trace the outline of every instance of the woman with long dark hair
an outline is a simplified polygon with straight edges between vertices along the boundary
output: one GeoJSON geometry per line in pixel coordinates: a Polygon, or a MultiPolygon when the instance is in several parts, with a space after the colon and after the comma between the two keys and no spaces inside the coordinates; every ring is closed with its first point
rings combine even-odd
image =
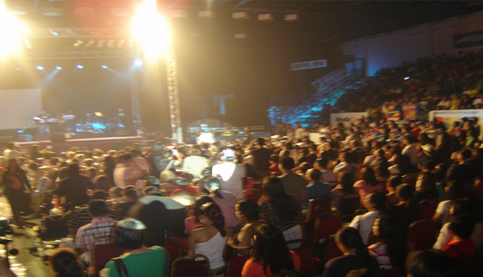
{"type": "MultiPolygon", "coordinates": [[[[269,224],[273,225],[280,229],[283,233],[286,241],[297,240],[302,238],[302,230],[300,224],[303,220],[302,207],[298,201],[291,195],[286,194],[280,178],[270,178],[272,177],[266,179],[263,186],[263,193],[261,198],[258,203],[260,207],[260,218],[264,220],[269,224]]],[[[291,247],[297,247],[299,246],[291,245],[291,247]]]]}
{"type": "Polygon", "coordinates": [[[331,202],[331,206],[336,209],[338,208],[340,198],[345,195],[355,194],[357,195],[355,190],[353,187],[353,179],[351,174],[347,172],[343,172],[338,174],[337,179],[337,186],[333,189],[332,190],[330,194],[331,202]]]}
{"type": "Polygon", "coordinates": [[[338,247],[343,254],[343,256],[329,260],[326,264],[323,274],[323,277],[343,277],[349,272],[356,269],[366,268],[370,274],[378,276],[380,270],[377,261],[369,253],[365,244],[363,244],[361,237],[356,229],[349,227],[343,227],[336,233],[335,238],[338,247]]]}
{"type": "Polygon", "coordinates": [[[236,232],[232,239],[227,242],[231,246],[239,253],[245,255],[251,254],[250,249],[245,249],[254,245],[254,237],[257,229],[260,225],[259,214],[259,208],[256,202],[250,199],[245,200],[240,200],[236,203],[235,208],[235,214],[237,218],[242,222],[241,226],[238,232],[236,232]]]}
{"type": "Polygon", "coordinates": [[[242,271],[242,277],[258,277],[273,276],[276,274],[280,274],[282,270],[297,270],[300,266],[300,261],[294,252],[290,251],[289,250],[283,236],[282,232],[276,226],[263,224],[257,229],[256,234],[255,247],[254,252],[250,259],[245,264],[242,271]]]}
{"type": "Polygon", "coordinates": [[[400,268],[404,267],[404,263],[409,250],[408,245],[405,239],[405,233],[400,222],[397,218],[384,215],[376,217],[372,227],[372,234],[378,238],[378,242],[369,246],[368,248],[369,252],[379,263],[381,270],[385,270],[393,268],[400,268]]]}
{"type": "Polygon", "coordinates": [[[30,211],[30,193],[32,193],[32,189],[25,173],[20,167],[15,159],[9,159],[7,167],[3,174],[2,183],[1,183],[5,194],[10,204],[12,211],[14,222],[17,226],[17,228],[23,228],[23,224],[21,220],[20,213],[22,211],[30,211]],[[23,192],[26,191],[27,193],[23,192]]]}
{"type": "Polygon", "coordinates": [[[188,239],[189,248],[188,253],[189,255],[196,254],[204,254],[209,260],[213,276],[224,276],[225,264],[223,258],[224,250],[227,239],[227,235],[229,236],[229,230],[225,228],[225,221],[223,215],[219,206],[214,203],[209,202],[201,206],[197,212],[197,218],[199,222],[203,224],[203,228],[196,229],[190,232],[188,239]]]}

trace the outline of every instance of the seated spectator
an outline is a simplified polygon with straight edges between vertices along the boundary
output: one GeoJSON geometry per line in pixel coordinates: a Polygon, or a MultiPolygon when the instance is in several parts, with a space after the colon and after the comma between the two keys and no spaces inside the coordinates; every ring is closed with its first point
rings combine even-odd
{"type": "Polygon", "coordinates": [[[109,199],[105,201],[107,205],[114,210],[118,210],[117,209],[119,205],[122,201],[122,189],[118,187],[111,187],[109,190],[109,199]]]}
{"type": "Polygon", "coordinates": [[[452,218],[452,219],[449,225],[449,231],[452,237],[451,241],[441,250],[453,258],[461,257],[470,258],[474,258],[475,252],[475,246],[473,242],[470,238],[474,228],[474,222],[469,216],[464,214],[460,214],[452,218]]]}
{"type": "Polygon", "coordinates": [[[301,262],[299,258],[294,252],[289,250],[283,235],[279,229],[274,226],[264,224],[259,227],[256,232],[255,249],[250,259],[245,264],[242,270],[242,276],[247,277],[252,277],[277,276],[285,270],[297,270],[300,266],[301,262]]]}
{"type": "Polygon", "coordinates": [[[385,189],[385,187],[376,180],[376,178],[374,170],[370,167],[364,167],[361,169],[361,173],[360,180],[356,182],[353,186],[356,191],[359,195],[361,199],[361,204],[362,206],[366,195],[371,192],[374,191],[381,190],[381,191],[385,189]]]}
{"type": "Polygon", "coordinates": [[[411,135],[407,135],[402,138],[402,142],[405,146],[403,150],[402,151],[402,155],[405,155],[409,157],[412,166],[417,166],[417,158],[418,152],[416,148],[416,145],[418,141],[417,138],[411,135]]]}
{"type": "Polygon", "coordinates": [[[268,224],[273,225],[281,230],[286,241],[297,240],[302,238],[302,230],[300,224],[303,220],[302,207],[298,201],[293,196],[286,194],[280,178],[269,178],[264,182],[262,196],[258,203],[260,207],[260,218],[268,224]]]}
{"type": "Polygon", "coordinates": [[[393,268],[403,268],[409,249],[405,237],[405,233],[401,224],[398,218],[383,215],[377,217],[373,223],[372,230],[373,235],[378,239],[377,243],[373,244],[368,247],[369,253],[378,261],[381,270],[385,270],[393,268]]]}
{"type": "MultiPolygon", "coordinates": [[[[483,230],[481,220],[479,216],[478,209],[478,205],[474,201],[467,199],[460,199],[453,202],[452,208],[450,209],[451,217],[463,214],[467,215],[473,220],[474,226],[472,233],[470,237],[474,244],[477,251],[481,251],[482,247],[483,234],[483,230]]],[[[448,223],[444,224],[440,230],[437,240],[433,247],[435,249],[441,250],[451,241],[453,237],[449,229],[450,223],[449,221],[448,223]]]]}
{"type": "MultiPolygon", "coordinates": [[[[116,224],[116,221],[108,217],[108,209],[106,203],[102,200],[91,200],[89,204],[89,213],[93,219],[90,223],[79,228],[76,235],[74,244],[81,254],[82,252],[81,258],[85,264],[89,265],[92,245],[95,239],[104,236],[109,236],[111,232],[111,228],[116,224]]],[[[109,242],[105,240],[103,242],[99,242],[100,244],[109,242]]]]}
{"type": "Polygon", "coordinates": [[[415,252],[409,255],[406,264],[406,271],[408,274],[408,276],[417,277],[427,277],[431,276],[446,277],[457,277],[461,276],[461,272],[458,265],[456,261],[443,252],[436,250],[427,250],[423,251],[415,252]]]}
{"type": "Polygon", "coordinates": [[[330,190],[329,185],[320,181],[319,182],[321,173],[318,169],[310,169],[305,174],[306,178],[309,183],[306,187],[305,194],[304,204],[304,208],[307,208],[309,200],[313,198],[320,197],[325,197],[330,198],[330,190]]]}
{"type": "Polygon", "coordinates": [[[396,188],[395,196],[398,201],[398,204],[394,206],[394,209],[401,219],[405,227],[408,227],[410,223],[420,219],[419,201],[413,197],[414,191],[414,186],[407,184],[402,184],[396,188]]]}
{"type": "Polygon", "coordinates": [[[321,174],[321,176],[320,181],[329,185],[332,190],[337,184],[337,177],[331,170],[327,169],[327,165],[329,161],[328,159],[317,159],[314,163],[313,167],[316,169],[320,170],[321,174]]]}
{"type": "Polygon", "coordinates": [[[240,228],[237,227],[237,232],[229,239],[227,243],[235,249],[239,254],[244,255],[248,255],[252,253],[252,250],[248,249],[236,249],[240,247],[245,248],[254,246],[254,237],[257,229],[261,224],[259,217],[259,208],[257,204],[253,200],[248,199],[248,200],[239,200],[235,206],[235,214],[239,220],[243,223],[239,224],[240,228]]]}
{"type": "Polygon", "coordinates": [[[49,265],[53,273],[53,277],[80,277],[84,276],[84,267],[82,263],[79,259],[76,252],[69,248],[56,248],[53,252],[49,257],[49,265]]]}
{"type": "Polygon", "coordinates": [[[348,172],[352,175],[353,181],[353,182],[357,180],[359,174],[359,170],[351,153],[347,151],[340,151],[339,153],[339,157],[340,163],[335,166],[333,171],[334,175],[342,172],[348,172]]]}
{"type": "Polygon", "coordinates": [[[137,199],[137,192],[134,186],[127,186],[129,187],[125,187],[122,191],[122,201],[119,205],[117,209],[117,213],[118,215],[117,219],[119,220],[124,219],[127,213],[132,206],[136,203],[137,199]]]}
{"type": "Polygon", "coordinates": [[[214,203],[206,203],[198,210],[197,215],[198,221],[203,224],[203,227],[190,232],[188,239],[189,248],[188,251],[188,255],[197,254],[203,254],[208,258],[213,276],[224,276],[225,267],[225,263],[223,258],[224,250],[227,239],[230,235],[229,229],[225,229],[224,217],[219,206],[214,203]]]}
{"type": "MultiPolygon", "coordinates": [[[[92,218],[89,211],[89,205],[84,205],[75,207],[72,213],[69,218],[67,225],[69,229],[69,233],[74,236],[79,228],[91,222],[92,218]]],[[[94,192],[90,200],[101,200],[106,201],[106,192],[100,190],[94,192]]],[[[115,210],[109,209],[108,210],[107,216],[112,219],[117,219],[117,213],[115,210]]]]}
{"type": "Polygon", "coordinates": [[[365,268],[372,274],[377,276],[380,272],[379,265],[374,257],[370,255],[357,230],[350,227],[342,227],[335,235],[335,240],[339,249],[343,254],[343,256],[330,260],[326,263],[322,277],[328,277],[345,276],[349,272],[356,269],[365,268]]]}
{"type": "Polygon", "coordinates": [[[354,217],[352,221],[349,226],[358,230],[362,238],[363,243],[367,244],[370,235],[372,231],[372,226],[375,219],[379,214],[385,210],[385,197],[384,193],[378,192],[373,192],[366,195],[363,205],[368,210],[365,214],[354,217]]]}
{"type": "Polygon", "coordinates": [[[337,209],[339,205],[339,201],[342,196],[354,194],[356,197],[357,195],[355,190],[353,187],[353,179],[351,174],[347,172],[343,172],[343,173],[338,174],[338,182],[337,186],[333,189],[332,190],[330,194],[332,208],[337,209]]]}
{"type": "Polygon", "coordinates": [[[184,222],[185,230],[185,234],[187,235],[193,230],[199,228],[203,226],[198,220],[196,216],[196,212],[200,207],[206,203],[210,202],[214,202],[209,196],[205,195],[201,195],[196,198],[194,203],[190,208],[188,213],[188,217],[185,218],[185,224],[184,222]]]}
{"type": "Polygon", "coordinates": [[[125,219],[118,222],[116,225],[114,237],[115,242],[124,253],[118,258],[108,261],[105,266],[107,273],[105,276],[113,276],[117,277],[126,276],[169,276],[170,260],[169,254],[166,250],[159,246],[145,247],[143,244],[146,230],[146,226],[140,221],[133,219],[125,219]]]}
{"type": "Polygon", "coordinates": [[[203,179],[203,185],[205,189],[209,192],[209,196],[220,208],[224,217],[225,222],[226,226],[230,227],[232,232],[236,229],[234,228],[239,224],[239,220],[236,217],[234,208],[237,201],[237,197],[233,193],[226,191],[221,190],[221,183],[219,179],[215,177],[209,177],[203,179]]]}
{"type": "Polygon", "coordinates": [[[432,219],[433,220],[444,225],[448,222],[450,215],[450,209],[454,200],[462,199],[466,197],[466,192],[465,194],[464,186],[456,181],[449,181],[444,189],[445,190],[446,200],[439,202],[438,206],[432,219]]]}

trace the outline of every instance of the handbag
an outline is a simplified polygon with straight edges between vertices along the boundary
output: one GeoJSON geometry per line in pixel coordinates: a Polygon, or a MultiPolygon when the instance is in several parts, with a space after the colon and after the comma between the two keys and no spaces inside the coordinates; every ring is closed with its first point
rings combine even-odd
{"type": "Polygon", "coordinates": [[[113,258],[113,260],[117,269],[119,276],[122,277],[122,272],[124,272],[125,276],[128,277],[128,274],[127,269],[125,265],[121,259],[119,258],[113,258]]]}

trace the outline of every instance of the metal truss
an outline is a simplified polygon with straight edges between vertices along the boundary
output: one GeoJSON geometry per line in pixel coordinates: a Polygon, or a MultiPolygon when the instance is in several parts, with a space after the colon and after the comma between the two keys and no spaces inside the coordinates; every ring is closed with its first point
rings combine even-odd
{"type": "Polygon", "coordinates": [[[140,129],[141,125],[141,107],[139,98],[139,94],[141,89],[142,75],[142,69],[138,68],[134,68],[131,74],[131,78],[130,82],[131,88],[131,97],[132,113],[133,123],[136,130],[140,129]]]}
{"type": "Polygon", "coordinates": [[[168,40],[167,70],[168,94],[169,101],[170,121],[171,126],[172,138],[177,140],[179,142],[183,142],[183,134],[180,114],[178,85],[176,65],[173,41],[172,36],[168,40]]]}
{"type": "Polygon", "coordinates": [[[107,58],[111,58],[115,59],[120,58],[132,57],[133,53],[129,51],[117,51],[111,50],[113,51],[69,51],[63,52],[59,51],[53,52],[29,51],[24,52],[24,57],[30,59],[44,60],[73,59],[92,59],[107,58]]]}
{"type": "Polygon", "coordinates": [[[30,28],[27,33],[28,33],[27,37],[36,38],[67,38],[90,39],[104,39],[108,38],[113,39],[131,39],[133,35],[130,29],[124,28],[30,28]]]}

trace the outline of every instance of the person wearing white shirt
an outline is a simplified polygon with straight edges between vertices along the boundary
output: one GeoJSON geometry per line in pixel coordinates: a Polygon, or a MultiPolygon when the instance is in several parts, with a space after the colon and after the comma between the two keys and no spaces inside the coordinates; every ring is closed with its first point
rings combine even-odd
{"type": "Polygon", "coordinates": [[[15,143],[9,143],[7,144],[7,148],[4,152],[4,159],[5,165],[4,165],[6,168],[8,161],[11,159],[15,159],[19,165],[20,163],[21,165],[20,159],[22,155],[21,152],[18,151],[18,147],[13,144],[15,143]]]}
{"type": "Polygon", "coordinates": [[[402,155],[405,155],[409,157],[412,165],[415,166],[417,165],[417,160],[418,152],[416,148],[413,144],[417,143],[418,139],[411,135],[407,135],[403,137],[402,141],[405,146],[405,147],[402,151],[402,155]]]}
{"type": "Polygon", "coordinates": [[[191,156],[186,157],[183,161],[183,167],[182,165],[183,170],[194,176],[194,178],[198,178],[201,174],[202,170],[209,166],[208,161],[205,157],[201,156],[202,152],[201,151],[201,147],[198,145],[196,145],[191,148],[191,156]]]}
{"type": "Polygon", "coordinates": [[[368,211],[365,214],[354,217],[352,221],[349,226],[358,230],[361,236],[363,243],[367,245],[369,237],[372,231],[372,226],[375,219],[380,213],[380,211],[385,209],[385,197],[383,193],[376,192],[370,193],[366,195],[363,202],[368,211]]]}
{"type": "Polygon", "coordinates": [[[223,163],[217,164],[213,166],[212,171],[213,175],[221,177],[222,181],[221,188],[223,191],[227,191],[232,193],[239,199],[243,198],[242,187],[242,179],[245,175],[245,168],[242,164],[238,164],[234,163],[234,150],[228,149],[224,151],[222,158],[223,163]]]}

